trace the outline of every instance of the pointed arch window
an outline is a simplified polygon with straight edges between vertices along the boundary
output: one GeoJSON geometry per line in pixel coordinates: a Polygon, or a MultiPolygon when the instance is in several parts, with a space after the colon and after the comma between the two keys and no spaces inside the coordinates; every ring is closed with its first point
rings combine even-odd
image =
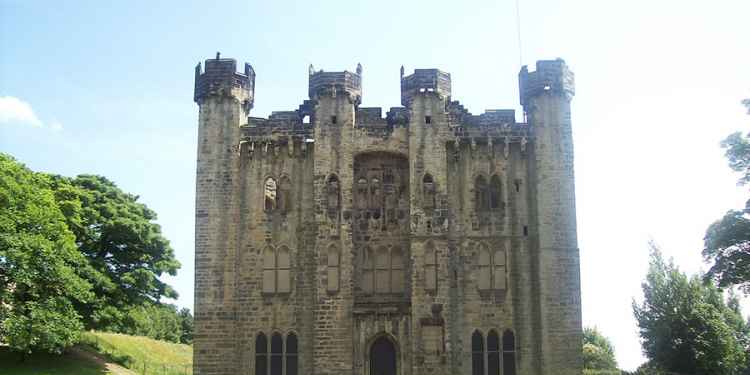
{"type": "Polygon", "coordinates": [[[333,245],[328,247],[327,262],[327,292],[339,292],[340,276],[340,252],[337,246],[333,245]]]}
{"type": "Polygon", "coordinates": [[[336,175],[331,175],[328,179],[326,185],[327,214],[330,220],[337,220],[340,210],[340,186],[339,181],[336,175]]]}
{"type": "Polygon", "coordinates": [[[425,256],[424,260],[425,268],[425,289],[433,291],[437,289],[437,253],[434,246],[433,242],[428,242],[425,246],[425,256]]]}
{"type": "Polygon", "coordinates": [[[298,344],[297,337],[294,333],[290,333],[287,337],[286,344],[286,375],[298,375],[298,344]]]}
{"type": "Polygon", "coordinates": [[[490,181],[489,192],[489,208],[492,210],[500,210],[504,208],[504,203],[502,199],[502,188],[501,181],[498,175],[493,175],[490,181]]]}
{"type": "Polygon", "coordinates": [[[255,375],[267,375],[268,367],[268,355],[267,338],[262,332],[257,335],[255,343],[256,354],[255,357],[255,375]]]}
{"type": "Polygon", "coordinates": [[[291,186],[291,181],[288,177],[284,176],[280,180],[277,191],[277,199],[278,211],[283,214],[286,214],[290,212],[292,208],[292,202],[293,202],[291,186]]]}
{"type": "Polygon", "coordinates": [[[290,261],[290,254],[289,249],[285,246],[275,249],[269,246],[264,249],[263,258],[263,293],[269,294],[280,293],[289,293],[291,288],[290,261]]]}
{"type": "Polygon", "coordinates": [[[370,209],[381,209],[383,206],[383,202],[381,181],[377,178],[372,178],[370,182],[370,209]]]}
{"type": "Polygon", "coordinates": [[[474,331],[472,335],[471,343],[472,353],[472,375],[484,375],[484,339],[482,335],[479,331],[474,331]]]}
{"type": "Polygon", "coordinates": [[[434,180],[432,176],[428,172],[423,178],[423,187],[422,191],[423,199],[423,205],[424,209],[434,209],[436,205],[435,196],[436,192],[434,180]]]}
{"type": "Polygon", "coordinates": [[[516,346],[514,333],[510,330],[506,330],[503,334],[503,340],[502,338],[503,345],[502,349],[503,351],[503,375],[516,375],[516,346]]]}
{"type": "Polygon", "coordinates": [[[275,333],[272,335],[271,342],[270,375],[282,375],[283,346],[283,342],[282,337],[279,333],[275,333]]]}
{"type": "Polygon", "coordinates": [[[368,207],[369,199],[369,188],[367,179],[364,177],[359,177],[357,181],[356,191],[357,193],[357,198],[356,202],[357,207],[361,209],[365,209],[368,207]]]}
{"type": "Polygon", "coordinates": [[[475,211],[480,212],[485,211],[489,209],[489,198],[488,185],[486,180],[484,176],[477,176],[475,183],[475,211]]]}
{"type": "Polygon", "coordinates": [[[487,366],[488,370],[487,375],[500,375],[500,344],[498,335],[495,330],[490,330],[487,336],[487,366]]]}
{"type": "Polygon", "coordinates": [[[277,202],[278,196],[277,192],[278,186],[277,182],[272,178],[270,177],[265,180],[264,187],[264,212],[274,212],[277,208],[278,200],[277,202]]]}

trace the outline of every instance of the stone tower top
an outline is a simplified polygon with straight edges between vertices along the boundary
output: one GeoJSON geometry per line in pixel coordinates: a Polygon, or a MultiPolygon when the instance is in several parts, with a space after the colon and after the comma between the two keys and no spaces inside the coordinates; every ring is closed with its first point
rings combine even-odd
{"type": "Polygon", "coordinates": [[[416,69],[412,75],[407,76],[403,76],[403,66],[401,72],[401,104],[405,106],[409,105],[415,95],[421,92],[433,92],[438,94],[439,96],[449,98],[451,95],[451,78],[450,73],[444,72],[437,69],[416,69]]]}
{"type": "Polygon", "coordinates": [[[194,100],[198,103],[208,96],[224,96],[222,95],[234,96],[243,100],[248,108],[252,108],[254,100],[255,72],[250,64],[245,63],[243,74],[236,71],[237,63],[235,59],[222,59],[218,52],[215,59],[209,59],[205,61],[205,71],[202,71],[200,62],[195,69],[195,77],[194,100]]]}
{"type": "Polygon", "coordinates": [[[358,64],[356,73],[347,71],[339,72],[325,72],[322,70],[316,72],[310,64],[309,75],[309,95],[310,99],[315,99],[320,96],[327,95],[348,94],[354,104],[358,105],[361,103],[362,89],[361,85],[362,67],[358,64]]]}
{"type": "Polygon", "coordinates": [[[574,73],[569,70],[563,59],[559,58],[555,60],[542,60],[536,62],[536,71],[530,73],[527,66],[523,66],[519,75],[520,102],[522,106],[526,107],[530,98],[546,92],[554,94],[563,95],[569,100],[575,93],[574,80],[574,73]]]}

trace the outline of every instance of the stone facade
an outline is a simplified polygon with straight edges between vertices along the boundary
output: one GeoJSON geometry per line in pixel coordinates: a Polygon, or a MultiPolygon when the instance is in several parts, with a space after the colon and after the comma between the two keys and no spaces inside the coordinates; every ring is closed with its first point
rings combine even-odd
{"type": "Polygon", "coordinates": [[[562,60],[539,61],[533,73],[524,68],[519,72],[521,100],[528,123],[516,122],[514,110],[490,110],[475,116],[451,98],[451,75],[436,69],[418,69],[406,76],[401,68],[401,107],[388,109],[361,107],[363,70],[336,72],[317,71],[310,65],[309,96],[295,111],[274,112],[267,118],[250,117],[255,94],[255,72],[248,63],[239,74],[235,60],[216,57],[196,66],[194,98],[199,107],[197,168],[194,367],[196,374],[325,375],[581,374],[581,322],[579,252],[577,247],[570,101],[574,92],[573,75],[562,60]]]}

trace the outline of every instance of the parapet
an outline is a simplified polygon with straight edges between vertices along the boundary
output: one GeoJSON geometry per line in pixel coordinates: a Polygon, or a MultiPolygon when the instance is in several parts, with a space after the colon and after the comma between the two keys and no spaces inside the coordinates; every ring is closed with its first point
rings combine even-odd
{"type": "Polygon", "coordinates": [[[342,94],[348,94],[356,106],[361,103],[362,90],[361,83],[361,66],[358,66],[357,73],[347,71],[339,72],[324,72],[322,70],[315,72],[311,64],[309,75],[309,96],[311,100],[323,95],[332,96],[342,94]]]}
{"type": "Polygon", "coordinates": [[[558,58],[555,60],[547,60],[537,61],[536,66],[536,71],[532,72],[528,72],[528,66],[523,66],[519,74],[520,104],[525,107],[530,98],[546,92],[559,95],[563,95],[569,100],[575,94],[574,80],[574,76],[573,72],[569,70],[564,60],[558,58]]]}
{"type": "Polygon", "coordinates": [[[236,71],[237,63],[235,59],[221,59],[218,53],[216,59],[209,59],[205,61],[205,71],[202,71],[200,62],[195,69],[195,78],[194,99],[198,104],[204,97],[215,95],[235,95],[244,100],[248,108],[252,108],[254,100],[255,72],[250,64],[245,63],[244,70],[244,74],[236,71]]]}
{"type": "Polygon", "coordinates": [[[401,104],[404,106],[409,106],[413,99],[413,97],[419,93],[429,92],[433,92],[442,97],[450,98],[451,94],[451,80],[450,73],[444,72],[437,69],[416,69],[412,75],[407,76],[403,76],[403,66],[401,72],[401,104]]]}

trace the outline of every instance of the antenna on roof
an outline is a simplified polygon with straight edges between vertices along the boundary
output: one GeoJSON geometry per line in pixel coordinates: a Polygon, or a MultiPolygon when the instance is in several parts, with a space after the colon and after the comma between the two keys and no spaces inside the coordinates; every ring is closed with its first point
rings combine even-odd
{"type": "Polygon", "coordinates": [[[520,0],[515,0],[516,6],[517,35],[519,54],[519,69],[523,66],[522,51],[521,25],[520,10],[520,6],[519,4],[520,0]]]}

